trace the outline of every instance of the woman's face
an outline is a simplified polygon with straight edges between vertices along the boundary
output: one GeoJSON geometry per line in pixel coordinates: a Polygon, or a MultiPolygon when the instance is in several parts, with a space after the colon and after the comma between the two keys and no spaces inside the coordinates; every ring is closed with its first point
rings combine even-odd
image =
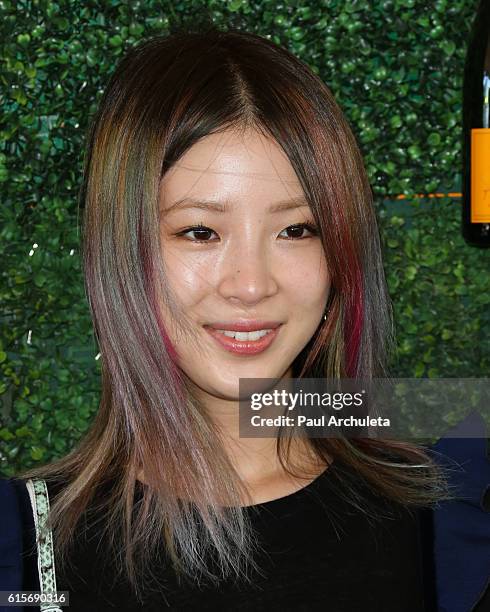
{"type": "Polygon", "coordinates": [[[292,363],[313,335],[321,321],[330,288],[330,281],[320,237],[298,224],[315,223],[298,180],[286,155],[275,142],[254,131],[241,134],[232,130],[206,136],[188,150],[163,178],[160,190],[160,230],[162,254],[168,281],[191,324],[184,336],[177,332],[165,311],[168,333],[176,348],[180,366],[194,384],[207,394],[224,399],[238,399],[240,378],[271,378],[290,377],[292,363]],[[266,330],[279,323],[270,336],[246,342],[209,331],[211,324],[221,329],[226,322],[237,328],[237,323],[258,321],[266,330]],[[225,210],[221,212],[202,203],[212,202],[225,210]],[[276,205],[286,203],[294,207],[272,210],[276,205]],[[190,229],[202,223],[202,229],[190,229]],[[269,345],[262,350],[265,341],[269,345]]]}

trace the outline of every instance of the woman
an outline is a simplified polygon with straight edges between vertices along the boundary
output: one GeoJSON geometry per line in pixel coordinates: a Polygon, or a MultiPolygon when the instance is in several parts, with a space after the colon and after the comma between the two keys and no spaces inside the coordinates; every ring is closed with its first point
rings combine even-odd
{"type": "Polygon", "coordinates": [[[372,195],[357,142],[327,86],[306,66],[286,50],[253,33],[209,31],[154,38],[130,51],[117,67],[104,94],[89,137],[82,197],[84,207],[83,248],[86,289],[102,360],[102,394],[98,413],[87,435],[67,457],[20,475],[9,483],[9,501],[19,504],[25,539],[22,589],[39,590],[34,530],[27,479],[46,480],[58,591],[69,591],[71,610],[232,610],[423,610],[431,585],[424,584],[419,510],[448,497],[442,471],[421,446],[363,438],[290,438],[239,438],[237,410],[240,378],[383,377],[393,344],[392,315],[384,277],[372,195]]]}

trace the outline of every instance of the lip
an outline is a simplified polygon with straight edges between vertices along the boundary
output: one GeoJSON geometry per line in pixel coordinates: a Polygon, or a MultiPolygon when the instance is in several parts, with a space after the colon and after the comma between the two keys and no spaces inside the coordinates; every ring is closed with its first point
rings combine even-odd
{"type": "MultiPolygon", "coordinates": [[[[218,332],[214,327],[209,326],[205,326],[206,331],[212,336],[219,345],[228,351],[236,354],[249,355],[254,355],[265,351],[272,343],[278,334],[279,332],[279,326],[277,326],[264,336],[257,340],[245,341],[236,340],[218,332]]],[[[262,327],[257,329],[264,329],[267,327],[262,327]]],[[[231,331],[236,330],[234,327],[231,331]]]]}
{"type": "Polygon", "coordinates": [[[235,320],[237,321],[219,322],[205,325],[204,327],[229,331],[250,332],[265,329],[277,329],[282,323],[277,321],[257,320],[235,320]]]}

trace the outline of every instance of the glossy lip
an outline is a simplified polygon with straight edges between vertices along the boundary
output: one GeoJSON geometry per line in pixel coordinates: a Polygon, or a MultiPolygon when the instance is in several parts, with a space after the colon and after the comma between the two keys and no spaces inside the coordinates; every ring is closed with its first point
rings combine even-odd
{"type": "Polygon", "coordinates": [[[235,320],[237,321],[219,322],[204,325],[205,328],[210,328],[228,331],[233,331],[248,332],[267,329],[275,329],[281,325],[281,322],[276,321],[258,320],[235,320]]]}
{"type": "MultiPolygon", "coordinates": [[[[228,351],[233,353],[245,355],[254,355],[262,352],[270,346],[280,331],[278,326],[264,336],[257,340],[243,341],[228,337],[209,326],[205,326],[206,331],[216,340],[219,345],[228,351]]],[[[267,329],[266,327],[258,328],[259,329],[267,329]]]]}

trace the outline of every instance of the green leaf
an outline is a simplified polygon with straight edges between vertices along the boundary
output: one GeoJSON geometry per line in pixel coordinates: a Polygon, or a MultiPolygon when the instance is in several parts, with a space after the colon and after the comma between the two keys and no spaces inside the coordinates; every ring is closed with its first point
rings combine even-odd
{"type": "Polygon", "coordinates": [[[15,435],[5,428],[1,428],[0,431],[0,439],[7,441],[15,439],[15,435]]]}
{"type": "Polygon", "coordinates": [[[31,449],[30,454],[32,459],[36,461],[38,461],[42,460],[45,454],[45,449],[41,448],[42,447],[33,446],[31,449]]]}
{"type": "Polygon", "coordinates": [[[21,438],[31,436],[31,432],[28,426],[23,426],[21,427],[20,427],[15,430],[15,434],[17,438],[21,438]]]}

